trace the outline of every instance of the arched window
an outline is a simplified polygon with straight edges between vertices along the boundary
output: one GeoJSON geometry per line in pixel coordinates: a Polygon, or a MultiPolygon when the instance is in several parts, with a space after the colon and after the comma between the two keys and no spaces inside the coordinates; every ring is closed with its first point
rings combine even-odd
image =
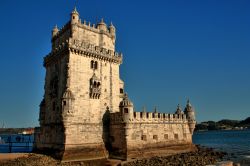
{"type": "Polygon", "coordinates": [[[91,69],[96,69],[94,70],[98,69],[98,62],[93,60],[91,60],[91,65],[90,63],[91,67],[90,65],[91,69]]]}
{"type": "Polygon", "coordinates": [[[95,60],[94,69],[97,69],[98,67],[98,62],[96,61],[95,60]]]}
{"type": "Polygon", "coordinates": [[[94,67],[94,61],[92,59],[91,64],[91,69],[95,68],[94,67]]]}

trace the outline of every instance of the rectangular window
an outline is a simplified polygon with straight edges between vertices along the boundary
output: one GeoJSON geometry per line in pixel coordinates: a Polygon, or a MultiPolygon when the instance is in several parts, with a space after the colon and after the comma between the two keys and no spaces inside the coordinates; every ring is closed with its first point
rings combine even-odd
{"type": "Polygon", "coordinates": [[[128,113],[128,108],[124,108],[124,113],[128,113]]]}
{"type": "Polygon", "coordinates": [[[124,92],[122,88],[120,88],[120,94],[123,94],[124,92]]]}
{"type": "Polygon", "coordinates": [[[178,134],[174,134],[174,138],[177,139],[178,139],[178,134]]]}
{"type": "Polygon", "coordinates": [[[146,141],[147,141],[146,135],[142,135],[141,138],[141,140],[146,141]]]}
{"type": "Polygon", "coordinates": [[[153,135],[153,139],[156,140],[158,140],[158,135],[153,135]]]}
{"type": "Polygon", "coordinates": [[[66,101],[63,101],[63,105],[66,106],[66,101]]]}

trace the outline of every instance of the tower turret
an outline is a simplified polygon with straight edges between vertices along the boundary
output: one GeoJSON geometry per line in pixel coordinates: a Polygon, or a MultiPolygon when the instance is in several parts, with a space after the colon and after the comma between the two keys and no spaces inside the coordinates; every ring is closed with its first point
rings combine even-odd
{"type": "Polygon", "coordinates": [[[57,35],[57,34],[59,31],[58,27],[57,26],[56,24],[52,31],[52,38],[57,35]]]}
{"type": "Polygon", "coordinates": [[[107,31],[107,27],[103,19],[103,18],[100,20],[102,21],[97,24],[97,28],[101,30],[102,31],[106,32],[107,31]]]}
{"type": "Polygon", "coordinates": [[[190,131],[193,135],[193,132],[195,128],[196,121],[195,120],[195,114],[194,109],[193,109],[191,104],[189,100],[190,99],[188,99],[184,113],[186,114],[189,126],[190,131]]]}
{"type": "Polygon", "coordinates": [[[77,11],[76,6],[73,11],[71,13],[71,24],[77,24],[79,21],[79,13],[77,11]]]}
{"type": "Polygon", "coordinates": [[[112,21],[109,27],[110,34],[115,36],[116,29],[115,28],[113,24],[112,25],[112,21]]]}
{"type": "Polygon", "coordinates": [[[109,31],[112,37],[113,43],[115,42],[116,36],[116,30],[113,24],[112,25],[112,21],[109,27],[109,31]]]}
{"type": "Polygon", "coordinates": [[[184,114],[184,113],[181,108],[179,104],[178,103],[177,108],[175,114],[184,114]]]}
{"type": "Polygon", "coordinates": [[[125,93],[122,101],[121,101],[119,106],[121,114],[123,115],[124,119],[124,121],[130,121],[128,120],[133,118],[133,112],[134,112],[133,108],[133,104],[128,97],[129,96],[125,93]]]}

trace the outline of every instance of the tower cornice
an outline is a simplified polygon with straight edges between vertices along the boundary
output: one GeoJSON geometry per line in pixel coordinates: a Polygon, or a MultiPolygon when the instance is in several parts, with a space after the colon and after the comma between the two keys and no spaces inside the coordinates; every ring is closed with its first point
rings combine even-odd
{"type": "Polygon", "coordinates": [[[44,66],[45,66],[50,63],[54,59],[59,56],[63,56],[61,54],[66,51],[66,52],[70,52],[76,54],[87,57],[91,57],[106,61],[108,61],[114,63],[121,64],[123,58],[122,53],[120,53],[98,46],[85,42],[79,40],[73,39],[70,38],[68,42],[68,40],[59,45],[59,46],[51,51],[44,59],[44,66]]]}

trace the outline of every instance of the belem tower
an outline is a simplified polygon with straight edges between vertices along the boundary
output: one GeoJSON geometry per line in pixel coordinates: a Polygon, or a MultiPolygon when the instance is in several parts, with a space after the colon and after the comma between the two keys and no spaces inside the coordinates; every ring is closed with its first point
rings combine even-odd
{"type": "Polygon", "coordinates": [[[115,49],[116,34],[116,30],[112,23],[108,26],[102,19],[97,25],[80,21],[79,14],[75,8],[71,13],[69,22],[60,29],[56,27],[52,30],[52,49],[50,53],[45,56],[43,65],[46,69],[45,84],[44,88],[45,92],[44,97],[40,105],[40,112],[39,117],[40,127],[35,128],[35,140],[34,149],[41,152],[52,152],[57,157],[62,160],[68,161],[75,160],[89,160],[102,159],[110,157],[125,160],[138,157],[143,157],[191,151],[195,147],[192,143],[192,135],[196,124],[194,112],[189,100],[183,112],[179,106],[174,114],[160,113],[155,110],[152,112],[135,112],[133,105],[128,96],[124,91],[124,83],[120,78],[119,71],[119,67],[122,63],[123,57],[121,53],[117,53],[115,49]]]}

